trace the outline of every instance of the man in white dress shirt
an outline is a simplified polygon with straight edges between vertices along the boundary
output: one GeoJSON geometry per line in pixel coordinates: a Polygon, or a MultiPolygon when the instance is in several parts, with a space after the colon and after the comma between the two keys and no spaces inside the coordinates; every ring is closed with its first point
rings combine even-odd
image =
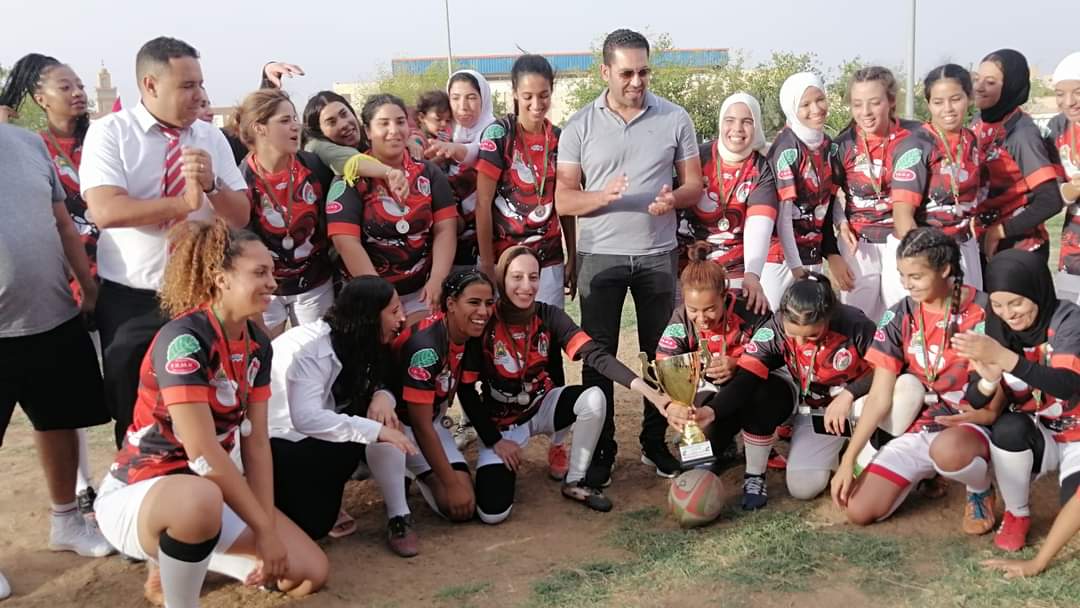
{"type": "Polygon", "coordinates": [[[93,122],[84,143],[79,182],[91,216],[102,231],[97,253],[101,286],[97,310],[97,324],[101,334],[106,400],[116,424],[116,441],[119,446],[130,423],[137,390],[139,366],[151,340],[166,319],[157,304],[156,293],[161,284],[166,260],[168,227],[187,219],[211,220],[216,213],[235,227],[247,225],[250,214],[245,185],[222,131],[197,119],[205,93],[198,51],[178,39],[160,37],[145,43],[136,56],[136,70],[142,102],[93,122]]]}

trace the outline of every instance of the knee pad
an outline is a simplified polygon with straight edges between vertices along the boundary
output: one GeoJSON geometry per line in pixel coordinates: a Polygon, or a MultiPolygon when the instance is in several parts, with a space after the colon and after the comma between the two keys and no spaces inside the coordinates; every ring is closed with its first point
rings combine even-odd
{"type": "Polygon", "coordinates": [[[502,522],[509,516],[514,500],[516,475],[502,464],[492,464],[477,469],[475,486],[477,510],[480,518],[484,523],[495,524],[502,522]]]}
{"type": "Polygon", "coordinates": [[[1027,415],[1015,412],[1004,412],[994,423],[991,430],[991,440],[994,446],[1006,451],[1017,452],[1035,448],[1035,444],[1041,439],[1033,421],[1027,415]]]}
{"type": "Polygon", "coordinates": [[[597,387],[588,387],[582,393],[575,402],[574,411],[578,418],[587,417],[603,417],[606,412],[606,398],[602,390],[597,387]]]}
{"type": "Polygon", "coordinates": [[[831,474],[831,470],[817,469],[793,471],[789,469],[786,474],[786,483],[789,494],[794,498],[800,500],[811,500],[818,496],[828,485],[831,474]]]}

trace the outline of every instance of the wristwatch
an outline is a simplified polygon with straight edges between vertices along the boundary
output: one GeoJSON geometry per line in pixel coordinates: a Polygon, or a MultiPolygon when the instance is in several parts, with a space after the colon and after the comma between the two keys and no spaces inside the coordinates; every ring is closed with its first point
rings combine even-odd
{"type": "Polygon", "coordinates": [[[209,190],[204,190],[204,194],[208,196],[214,196],[220,192],[220,188],[223,184],[220,178],[215,176],[212,188],[209,190]]]}

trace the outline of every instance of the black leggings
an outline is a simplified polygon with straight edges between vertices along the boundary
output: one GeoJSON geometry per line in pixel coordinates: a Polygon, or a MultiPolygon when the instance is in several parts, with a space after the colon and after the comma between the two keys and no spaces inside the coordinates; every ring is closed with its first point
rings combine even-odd
{"type": "MultiPolygon", "coordinates": [[[[479,467],[476,472],[475,490],[477,509],[486,514],[494,515],[505,513],[514,504],[516,474],[500,463],[479,467]]],[[[574,411],[575,402],[588,387],[580,386],[565,386],[559,396],[554,413],[554,428],[558,431],[568,428],[575,422],[577,417],[574,411]]]]}
{"type": "MultiPolygon", "coordinates": [[[[1037,474],[1041,468],[1046,447],[1043,435],[1036,427],[1036,423],[1030,415],[1016,412],[1005,412],[994,423],[991,430],[991,439],[993,444],[1000,449],[1011,452],[1020,452],[1028,450],[1033,451],[1033,474],[1037,474]]],[[[1061,483],[1059,500],[1062,506],[1075,495],[1080,484],[1080,472],[1076,472],[1064,478],[1061,483]]]]}
{"type": "Polygon", "coordinates": [[[706,431],[713,448],[714,455],[719,456],[732,442],[735,435],[742,430],[754,435],[768,436],[792,414],[794,406],[792,388],[788,381],[771,373],[764,382],[760,383],[751,398],[743,399],[734,413],[714,421],[706,431]]]}
{"type": "Polygon", "coordinates": [[[329,442],[309,437],[298,442],[275,438],[271,438],[275,506],[287,516],[315,541],[326,536],[335,524],[341,507],[344,488],[364,456],[365,445],[352,442],[329,442]]]}

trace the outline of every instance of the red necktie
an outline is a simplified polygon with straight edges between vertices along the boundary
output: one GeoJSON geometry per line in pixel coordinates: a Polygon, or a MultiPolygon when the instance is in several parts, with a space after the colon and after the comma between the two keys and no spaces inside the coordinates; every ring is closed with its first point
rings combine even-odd
{"type": "Polygon", "coordinates": [[[160,130],[164,134],[168,141],[166,149],[162,187],[162,197],[169,197],[179,196],[184,192],[185,180],[181,172],[181,156],[180,133],[179,129],[159,125],[160,130]]]}

